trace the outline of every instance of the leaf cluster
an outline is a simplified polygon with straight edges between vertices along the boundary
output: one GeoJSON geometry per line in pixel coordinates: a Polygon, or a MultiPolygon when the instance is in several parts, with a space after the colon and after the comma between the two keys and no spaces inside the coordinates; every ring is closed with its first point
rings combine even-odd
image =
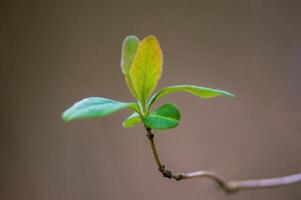
{"type": "Polygon", "coordinates": [[[121,59],[121,70],[125,77],[126,84],[133,95],[136,98],[137,102],[126,103],[101,97],[92,97],[86,98],[76,103],[65,111],[62,118],[66,121],[70,121],[78,119],[97,118],[107,116],[117,111],[124,109],[129,109],[133,112],[123,123],[123,127],[127,128],[132,127],[142,122],[147,128],[164,130],[176,127],[179,123],[181,116],[180,112],[176,105],[171,103],[166,103],[153,110],[150,110],[156,101],[166,95],[175,92],[186,92],[205,99],[220,96],[234,97],[234,95],[228,92],[220,90],[192,85],[178,85],[165,87],[159,90],[154,95],[153,93],[160,78],[162,73],[163,63],[163,54],[159,43],[156,37],[152,35],[145,37],[141,42],[136,36],[130,36],[126,37],[123,43],[121,59]]]}

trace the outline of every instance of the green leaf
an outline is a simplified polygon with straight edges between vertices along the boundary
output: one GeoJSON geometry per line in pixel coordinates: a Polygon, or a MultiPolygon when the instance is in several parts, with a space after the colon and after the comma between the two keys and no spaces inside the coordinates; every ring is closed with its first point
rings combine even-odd
{"type": "Polygon", "coordinates": [[[133,63],[134,58],[136,54],[139,44],[140,40],[135,36],[127,36],[124,41],[123,44],[121,60],[121,67],[122,71],[125,75],[126,82],[129,89],[137,99],[130,76],[130,69],[133,63]]]}
{"type": "Polygon", "coordinates": [[[156,86],[159,79],[160,79],[162,70],[163,58],[160,46],[155,36],[148,36],[140,43],[135,57],[131,68],[130,69],[130,75],[133,85],[136,94],[139,101],[144,105],[145,105],[148,99],[156,86]]]}
{"type": "Polygon", "coordinates": [[[170,129],[175,127],[178,125],[181,115],[180,117],[180,112],[177,107],[173,104],[169,103],[167,103],[162,106],[158,108],[151,113],[143,119],[144,124],[148,127],[149,127],[153,129],[159,129],[163,130],[166,129],[170,129]]]}
{"type": "Polygon", "coordinates": [[[132,65],[134,58],[135,55],[138,48],[139,44],[140,41],[138,37],[134,36],[127,36],[124,41],[123,43],[122,54],[122,58],[121,62],[122,72],[125,74],[129,74],[130,69],[132,65]]]}
{"type": "Polygon", "coordinates": [[[124,128],[129,128],[135,126],[139,123],[141,122],[141,118],[138,113],[134,112],[136,113],[134,113],[125,120],[122,125],[123,125],[124,128]]]}
{"type": "Polygon", "coordinates": [[[62,116],[65,121],[70,121],[78,119],[95,118],[103,117],[122,109],[127,108],[134,110],[138,109],[138,105],[135,103],[126,103],[120,102],[105,98],[99,97],[89,97],[78,102],[64,112],[62,116]]]}
{"type": "Polygon", "coordinates": [[[228,92],[216,89],[214,89],[203,87],[191,85],[175,85],[177,86],[172,86],[166,87],[162,89],[152,96],[148,103],[149,107],[157,100],[162,97],[170,93],[177,92],[187,92],[197,96],[201,98],[206,98],[204,99],[211,98],[222,95],[224,96],[231,97],[235,97],[234,95],[228,92]]]}

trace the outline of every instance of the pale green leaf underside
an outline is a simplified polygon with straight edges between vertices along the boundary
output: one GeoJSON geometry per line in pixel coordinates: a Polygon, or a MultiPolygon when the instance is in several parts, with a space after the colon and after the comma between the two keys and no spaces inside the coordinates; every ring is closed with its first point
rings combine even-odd
{"type": "Polygon", "coordinates": [[[158,108],[151,113],[143,119],[144,124],[148,127],[149,127],[153,129],[162,129],[160,130],[170,129],[175,127],[178,125],[181,115],[180,117],[180,112],[175,105],[170,103],[167,103],[162,106],[158,108]]]}
{"type": "Polygon", "coordinates": [[[222,95],[225,96],[231,97],[235,97],[234,95],[228,92],[216,89],[214,89],[203,87],[192,85],[175,85],[177,86],[172,86],[166,87],[162,89],[152,96],[152,97],[149,101],[148,105],[151,106],[155,101],[164,96],[170,93],[177,92],[187,92],[197,96],[201,98],[211,98],[222,95]]]}
{"type": "Polygon", "coordinates": [[[122,109],[128,108],[134,110],[138,108],[136,103],[125,103],[105,98],[99,97],[89,97],[78,102],[68,109],[63,113],[63,119],[66,121],[70,121],[78,119],[96,118],[103,117],[122,109]]]}
{"type": "Polygon", "coordinates": [[[134,113],[127,118],[123,123],[124,124],[122,124],[124,128],[128,128],[136,126],[137,124],[141,122],[141,118],[138,113],[134,112],[136,113],[134,113]]]}
{"type": "Polygon", "coordinates": [[[144,105],[146,104],[148,99],[155,88],[157,83],[161,76],[163,60],[162,54],[159,43],[155,36],[148,36],[140,42],[139,46],[136,53],[133,63],[130,69],[130,75],[136,96],[140,102],[144,105]]]}

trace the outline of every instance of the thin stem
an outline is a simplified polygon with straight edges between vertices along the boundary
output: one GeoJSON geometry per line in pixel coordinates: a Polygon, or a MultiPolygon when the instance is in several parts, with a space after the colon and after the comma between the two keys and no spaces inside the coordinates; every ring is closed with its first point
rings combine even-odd
{"type": "Polygon", "coordinates": [[[147,131],[147,136],[148,140],[149,140],[153,155],[157,164],[158,168],[158,169],[162,174],[165,177],[169,178],[173,178],[172,175],[171,171],[167,170],[164,165],[162,165],[157,152],[155,143],[154,142],[154,134],[152,132],[150,128],[146,127],[145,127],[147,131]]]}
{"type": "Polygon", "coordinates": [[[162,168],[162,165],[158,155],[154,141],[154,135],[151,131],[151,129],[147,128],[146,127],[147,131],[147,137],[149,140],[152,151],[153,154],[156,162],[159,169],[162,168]]]}
{"type": "Polygon", "coordinates": [[[262,179],[247,180],[231,181],[227,181],[217,174],[213,172],[209,171],[199,171],[188,173],[184,173],[174,174],[170,171],[165,168],[165,165],[162,165],[157,152],[156,147],[154,140],[154,135],[149,127],[145,127],[147,131],[147,137],[150,143],[151,149],[159,170],[165,178],[172,178],[178,181],[188,179],[205,177],[210,179],[214,181],[227,193],[235,192],[240,190],[253,189],[257,189],[270,188],[275,187],[284,186],[295,183],[301,183],[301,173],[282,177],[262,179]]]}

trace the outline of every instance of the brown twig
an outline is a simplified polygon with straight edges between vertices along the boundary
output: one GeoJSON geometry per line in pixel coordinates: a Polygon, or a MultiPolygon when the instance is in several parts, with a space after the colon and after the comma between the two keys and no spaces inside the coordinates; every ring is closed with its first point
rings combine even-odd
{"type": "Polygon", "coordinates": [[[216,182],[226,193],[230,193],[235,192],[240,190],[253,189],[257,189],[270,188],[275,187],[284,186],[295,183],[301,183],[301,173],[282,177],[262,179],[247,180],[231,181],[227,181],[217,174],[213,172],[209,171],[199,171],[188,173],[184,173],[174,174],[169,170],[167,170],[165,166],[161,162],[157,152],[156,147],[154,140],[154,135],[149,127],[145,127],[147,131],[147,137],[150,143],[151,149],[160,172],[161,172],[164,177],[177,180],[178,181],[187,179],[205,177],[210,179],[216,182]]]}

